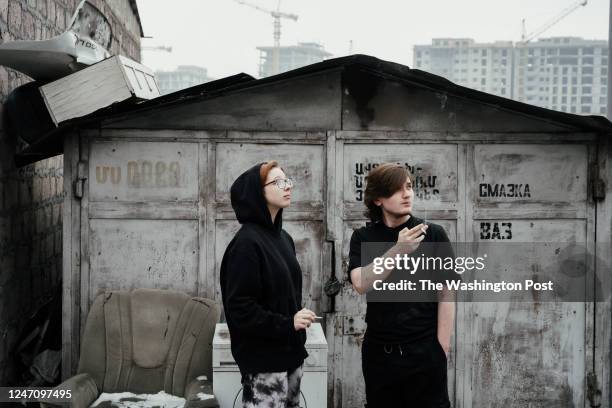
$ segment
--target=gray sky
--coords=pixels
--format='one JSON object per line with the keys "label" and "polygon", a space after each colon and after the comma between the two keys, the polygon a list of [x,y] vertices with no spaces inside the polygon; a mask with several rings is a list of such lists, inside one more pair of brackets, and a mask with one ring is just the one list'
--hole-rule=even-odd
{"label": "gray sky", "polygon": [[[351,39],[354,53],[361,53],[412,66],[412,46],[418,44],[429,44],[435,37],[470,37],[481,43],[497,40],[521,40],[521,19],[525,18],[528,33],[538,29],[577,1],[567,0],[390,0],[282,0],[281,11],[298,14],[298,21],[282,19],[281,45],[292,45],[298,42],[318,41],[335,56],[348,55]],[[271,16],[231,0],[137,0],[145,35],[153,38],[143,40],[143,45],[169,45],[173,47],[172,53],[144,50],[142,62],[154,69],[172,69],[178,65],[189,64],[202,66],[208,69],[209,75],[219,79],[242,71],[257,77],[259,53],[257,46],[273,44],[273,28]],[[607,39],[608,33],[609,0],[589,0],[587,5],[579,8],[544,33],[541,37],[560,36],[577,36],[589,39]],[[267,9],[276,8],[277,0],[247,0]]]}

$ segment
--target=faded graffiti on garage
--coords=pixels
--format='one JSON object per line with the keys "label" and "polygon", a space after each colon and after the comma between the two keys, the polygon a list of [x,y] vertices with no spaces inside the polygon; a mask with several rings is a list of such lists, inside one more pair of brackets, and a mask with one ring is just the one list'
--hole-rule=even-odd
{"label": "faded graffiti on garage", "polygon": [[[438,176],[426,172],[422,167],[418,167],[407,163],[398,163],[397,164],[402,165],[409,171],[413,178],[413,187],[415,195],[418,199],[428,200],[432,199],[439,195],[440,191],[437,185]],[[377,167],[380,163],[356,162],[353,167],[354,171],[353,175],[355,191],[355,200],[359,202],[363,202],[363,195],[365,187],[365,179],[369,171]]]}

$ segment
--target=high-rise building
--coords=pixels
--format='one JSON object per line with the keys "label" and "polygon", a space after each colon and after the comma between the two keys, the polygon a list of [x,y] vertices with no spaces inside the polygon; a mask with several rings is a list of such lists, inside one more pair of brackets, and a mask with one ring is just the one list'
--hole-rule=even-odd
{"label": "high-rise building", "polygon": [[473,39],[459,38],[444,38],[434,39],[431,45],[418,45],[414,47],[413,68],[421,69],[444,77],[460,85],[539,106],[572,113],[605,115],[607,106],[608,43],[604,40],[587,40],[576,37],[552,37],[528,43],[513,43],[509,41],[497,41],[493,43],[476,43]]}
{"label": "high-rise building", "polygon": [[[285,46],[279,47],[279,69],[278,73],[284,72],[304,66],[323,61],[333,55],[324,49],[322,45],[312,42],[302,42],[292,46]],[[273,69],[274,47],[263,46],[257,48],[260,52],[259,77],[266,77],[275,74]]]}
{"label": "high-rise building", "polygon": [[211,81],[213,78],[208,77],[207,69],[202,67],[190,65],[181,65],[172,71],[156,71],[155,75],[158,86],[162,95],[170,93],[196,85]]}

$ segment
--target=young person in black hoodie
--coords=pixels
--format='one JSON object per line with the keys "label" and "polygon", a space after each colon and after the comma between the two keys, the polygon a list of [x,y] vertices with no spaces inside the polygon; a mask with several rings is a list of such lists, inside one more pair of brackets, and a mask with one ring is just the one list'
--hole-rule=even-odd
{"label": "young person in black hoodie", "polygon": [[231,204],[242,227],[228,245],[221,264],[220,279],[224,310],[231,338],[231,351],[242,373],[243,407],[299,407],[299,402],[303,360],[308,356],[304,346],[306,339],[305,329],[316,319],[312,311],[301,307],[302,273],[296,257],[293,239],[282,227],[282,210],[289,206],[293,183],[275,161],[257,164],[239,176],[230,188]]}

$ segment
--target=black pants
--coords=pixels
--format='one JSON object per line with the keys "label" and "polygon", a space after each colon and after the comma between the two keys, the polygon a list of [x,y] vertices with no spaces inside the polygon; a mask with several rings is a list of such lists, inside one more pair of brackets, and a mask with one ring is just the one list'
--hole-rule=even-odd
{"label": "black pants", "polygon": [[364,376],[366,391],[367,408],[450,408],[447,384],[447,360],[444,351],[436,338],[409,345],[387,345],[375,343],[365,340],[362,347],[362,367]]}

